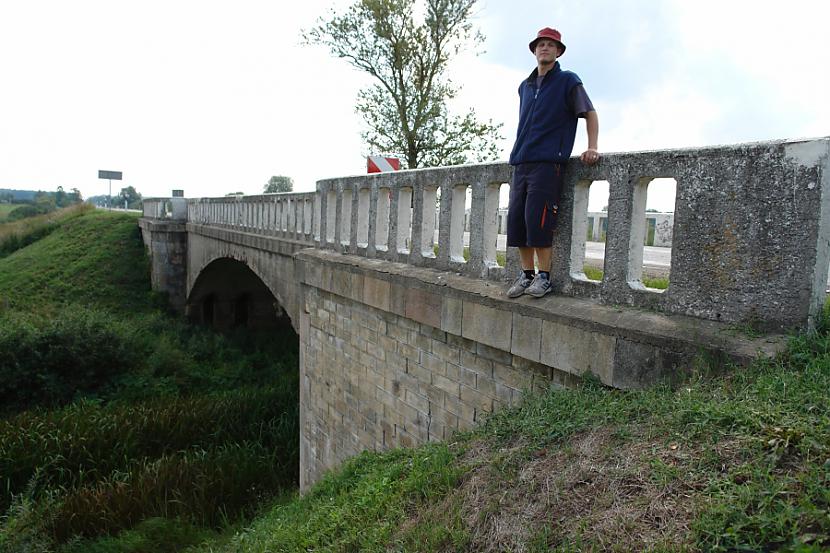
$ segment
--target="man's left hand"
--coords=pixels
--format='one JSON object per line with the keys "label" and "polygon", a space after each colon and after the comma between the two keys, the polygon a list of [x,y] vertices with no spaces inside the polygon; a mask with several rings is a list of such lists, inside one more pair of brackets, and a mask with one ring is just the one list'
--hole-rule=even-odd
{"label": "man's left hand", "polygon": [[590,166],[595,164],[599,161],[601,156],[596,149],[589,148],[580,155],[580,158],[583,163]]}

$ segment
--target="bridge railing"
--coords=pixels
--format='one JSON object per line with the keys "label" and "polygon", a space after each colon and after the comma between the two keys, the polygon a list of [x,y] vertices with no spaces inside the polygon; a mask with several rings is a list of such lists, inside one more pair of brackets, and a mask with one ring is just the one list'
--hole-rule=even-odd
{"label": "bridge railing", "polygon": [[[498,231],[497,221],[500,190],[510,180],[511,168],[507,164],[497,163],[384,173],[319,181],[318,186],[321,202],[321,224],[320,247],[346,253],[452,271],[470,276],[499,280],[505,278],[505,268],[500,265],[496,247]],[[465,217],[468,194],[471,225],[465,248]]]}
{"label": "bridge railing", "polygon": [[[830,138],[812,140],[768,142],[709,148],[606,154],[600,164],[590,168],[573,159],[568,165],[553,243],[552,279],[557,293],[729,322],[748,323],[765,328],[785,328],[810,323],[824,305],[830,249]],[[349,254],[450,271],[472,277],[500,281],[513,279],[520,269],[516,248],[509,248],[504,262],[497,253],[497,218],[501,188],[511,180],[511,166],[498,163],[383,173],[318,181],[320,209],[319,247]],[[646,199],[650,182],[658,178],[674,178],[676,187],[669,289],[662,291],[644,287],[642,270]],[[596,181],[607,181],[610,186],[603,280],[588,280],[584,271],[589,186]],[[469,250],[465,251],[464,220],[470,190]]]}
{"label": "bridge railing", "polygon": [[[557,294],[591,298],[601,303],[628,305],[726,322],[749,323],[760,328],[784,328],[811,324],[823,307],[830,259],[830,139],[767,142],[708,148],[608,154],[593,168],[574,160],[568,162],[553,242],[552,280]],[[296,240],[347,254],[448,271],[478,279],[501,281],[513,279],[520,269],[517,249],[508,247],[506,256],[497,251],[499,198],[509,186],[512,168],[503,162],[355,176],[318,181],[317,192],[195,199],[187,200],[186,214],[176,208],[178,198],[144,200],[144,217],[167,218]],[[676,186],[669,285],[664,292],[643,286],[643,246],[646,234],[645,209],[649,183],[658,178],[674,178]],[[603,276],[597,281],[588,279],[584,271],[589,189],[594,181],[607,181],[610,187]],[[468,209],[471,223],[465,236],[465,214]]]}
{"label": "bridge railing", "polygon": [[187,218],[189,222],[238,230],[243,232],[267,235],[302,241],[313,242],[319,231],[319,208],[318,195],[312,191],[305,193],[283,193],[252,196],[232,196],[213,198],[189,199],[187,206]]}
{"label": "bridge railing", "polygon": [[185,221],[187,217],[186,206],[187,199],[180,197],[173,197],[171,198],[146,198],[142,200],[142,209],[144,217],[155,219],[167,219],[175,221]]}

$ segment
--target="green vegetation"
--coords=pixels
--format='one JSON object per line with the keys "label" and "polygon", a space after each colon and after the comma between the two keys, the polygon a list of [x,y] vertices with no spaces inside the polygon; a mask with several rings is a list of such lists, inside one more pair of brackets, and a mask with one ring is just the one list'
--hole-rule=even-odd
{"label": "green vegetation", "polygon": [[81,204],[74,205],[44,214],[19,219],[0,225],[0,259],[46,236],[58,227],[60,223],[82,214],[92,207]]}
{"label": "green vegetation", "polygon": [[355,0],[351,6],[331,11],[318,19],[314,26],[303,33],[305,43],[321,46],[331,55],[344,60],[371,77],[371,84],[359,91],[355,109],[364,119],[363,139],[371,153],[394,153],[401,157],[402,168],[435,167],[498,159],[501,123],[479,120],[472,108],[457,115],[451,106],[459,90],[449,77],[449,69],[453,59],[465,49],[478,50],[485,37],[474,27],[479,6],[478,0],[444,0],[440,2]]}
{"label": "green vegetation", "polygon": [[775,360],[759,361],[748,369],[723,371],[724,367],[700,365],[687,382],[677,388],[659,387],[645,391],[613,391],[589,379],[577,389],[552,389],[544,395],[528,397],[522,406],[495,414],[477,430],[457,436],[450,444],[429,444],[415,449],[362,454],[315,486],[305,497],[277,505],[229,541],[205,544],[191,551],[261,553],[271,551],[772,551],[825,552],[830,545],[830,408],[826,397],[830,384],[830,326],[826,317],[818,332],[793,338],[786,352]]}
{"label": "green vegetation", "polygon": [[190,325],[166,312],[164,298],[150,291],[148,266],[135,216],[77,207],[0,226],[0,244],[14,244],[0,260],[0,441],[0,552],[26,551],[178,551],[253,517],[263,502],[296,489],[298,458],[297,338],[291,333],[285,337],[242,331],[224,335]]}
{"label": "green vegetation", "polygon": [[70,193],[65,192],[62,186],[58,186],[56,192],[47,192],[41,191],[35,192],[6,190],[6,192],[0,191],[0,211],[0,223],[17,221],[31,217],[51,213],[57,209],[61,209],[82,203],[82,197],[79,191],[74,187]]}
{"label": "green vegetation", "polygon": [[269,194],[270,193],[281,193],[292,192],[294,184],[292,177],[282,176],[272,176],[264,186],[263,193]]}
{"label": "green vegetation", "polygon": [[5,222],[9,213],[18,207],[16,204],[6,203],[0,203],[0,223]]}
{"label": "green vegetation", "polygon": [[110,196],[108,195],[99,195],[88,197],[87,202],[91,204],[102,207],[109,207],[117,209],[125,209],[137,210],[141,209],[143,197],[133,186],[129,186],[121,188],[117,195]]}

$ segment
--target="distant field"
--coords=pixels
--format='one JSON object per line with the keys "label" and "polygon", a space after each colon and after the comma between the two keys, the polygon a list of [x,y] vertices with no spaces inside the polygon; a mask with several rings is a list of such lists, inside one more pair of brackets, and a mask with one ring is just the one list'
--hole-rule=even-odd
{"label": "distant field", "polygon": [[0,204],[0,222],[3,222],[11,211],[20,206],[16,204]]}

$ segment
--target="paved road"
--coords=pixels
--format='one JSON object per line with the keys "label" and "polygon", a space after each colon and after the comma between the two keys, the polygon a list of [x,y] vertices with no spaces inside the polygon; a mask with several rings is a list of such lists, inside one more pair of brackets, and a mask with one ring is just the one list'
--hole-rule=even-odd
{"label": "paved road", "polygon": [[[643,267],[666,271],[669,270],[671,263],[671,248],[661,247],[645,246],[643,254]],[[600,261],[604,260],[605,243],[597,242],[586,242],[586,252],[585,254],[586,260]]]}

